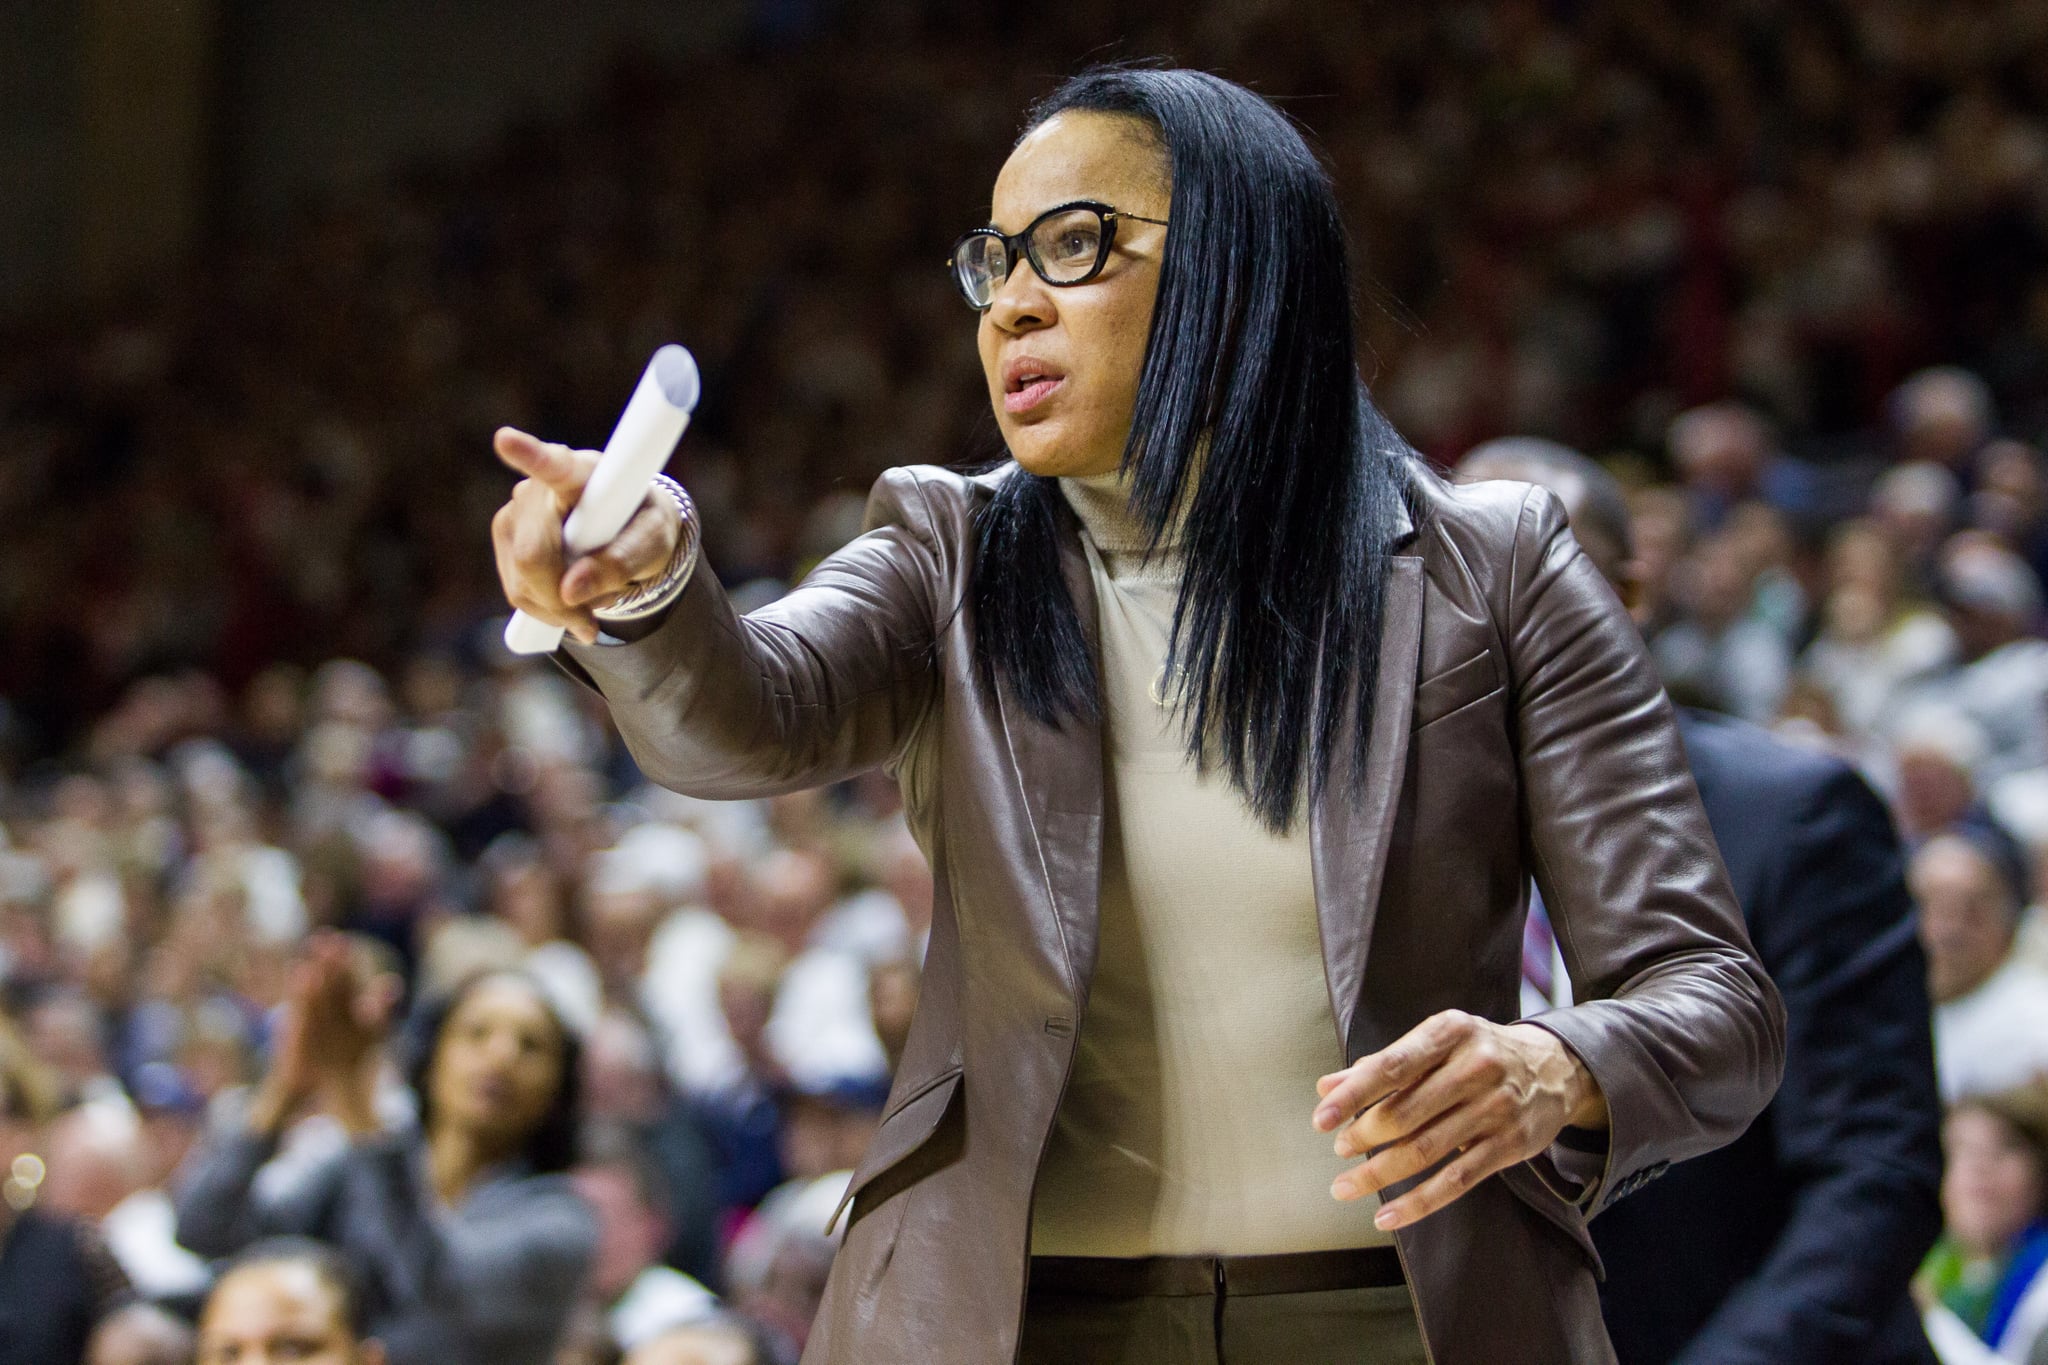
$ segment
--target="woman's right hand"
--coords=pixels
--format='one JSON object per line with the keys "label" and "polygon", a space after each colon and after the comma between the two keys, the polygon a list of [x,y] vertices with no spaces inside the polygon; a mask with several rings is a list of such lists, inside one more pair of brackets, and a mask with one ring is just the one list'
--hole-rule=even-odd
{"label": "woman's right hand", "polygon": [[403,986],[387,973],[361,980],[346,940],[338,934],[322,931],[309,940],[305,957],[294,967],[283,1007],[272,1063],[251,1110],[250,1124],[257,1131],[274,1134],[309,1100],[319,1096],[349,1128],[374,1127],[374,1067]]}
{"label": "woman's right hand", "polygon": [[681,537],[681,525],[672,504],[652,491],[617,536],[610,543],[564,567],[563,523],[577,503],[599,454],[543,441],[509,426],[497,431],[493,445],[504,463],[525,476],[493,518],[492,533],[498,572],[509,604],[531,617],[561,627],[584,644],[595,643],[599,627],[591,609],[621,595],[635,584],[660,578]]}

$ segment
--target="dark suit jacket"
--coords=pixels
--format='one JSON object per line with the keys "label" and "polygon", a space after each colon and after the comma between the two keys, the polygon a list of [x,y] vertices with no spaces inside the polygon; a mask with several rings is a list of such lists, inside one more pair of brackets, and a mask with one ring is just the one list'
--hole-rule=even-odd
{"label": "dark suit jacket", "polygon": [[[808,1365],[996,1365],[1016,1356],[1036,1172],[1074,1054],[1096,956],[1104,803],[1103,736],[1094,724],[1041,725],[985,674],[974,652],[969,584],[976,512],[1014,465],[975,478],[928,466],[885,473],[870,499],[869,532],[826,559],[795,592],[741,619],[709,572],[698,572],[654,632],[630,644],[565,644],[556,656],[602,690],[633,757],[654,781],[702,797],[754,797],[833,781],[879,765],[894,772],[916,745],[935,773],[909,794],[911,821],[935,870],[934,912],[920,998],[882,1122],[847,1192],[853,1208],[804,1357]],[[1511,482],[1452,488],[1416,467],[1411,513],[1390,558],[1378,672],[1352,680],[1376,691],[1366,770],[1354,779],[1350,738],[1307,815],[1328,995],[1348,1060],[1380,1049],[1432,1014],[1455,1007],[1505,1023],[1518,1017],[1520,948],[1530,875],[1543,887],[1581,1003],[1540,1019],[1586,1062],[1612,1113],[1605,1169],[1586,1205],[1596,1210],[1674,1162],[1732,1139],[1769,1100],[1782,1066],[1782,1007],[1753,953],[1682,752],[1671,710],[1628,615],[1574,541],[1555,496]],[[1613,1358],[1600,1317],[1585,1210],[1560,1192],[1557,1167],[1544,1154],[1479,1183],[1448,1208],[1395,1235],[1436,1365],[1598,1365]],[[1062,573],[1091,634],[1097,612],[1077,525],[1061,506]],[[1313,1077],[1303,1077],[1303,1123],[1313,1108]]]}
{"label": "dark suit jacket", "polygon": [[1903,877],[1903,854],[1884,804],[1840,761],[1786,745],[1753,725],[1682,710],[1679,726],[1708,815],[1759,953],[1783,996],[1788,1016],[1786,1074],[1776,1099],[1751,1129],[1729,1146],[1676,1167],[1662,1181],[1605,1212],[1592,1228],[1609,1270],[1602,1304],[1621,1365],[1900,1365],[1934,1361],[1907,1293],[1908,1281],[1939,1230],[1940,1112],[1933,1068],[1924,962]]}

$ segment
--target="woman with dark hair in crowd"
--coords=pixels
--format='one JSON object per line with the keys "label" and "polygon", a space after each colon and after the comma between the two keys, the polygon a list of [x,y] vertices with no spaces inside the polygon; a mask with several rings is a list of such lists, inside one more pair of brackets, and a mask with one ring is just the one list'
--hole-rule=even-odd
{"label": "woman with dark hair in crowd", "polygon": [[[896,776],[937,881],[921,994],[884,1119],[846,1194],[853,1210],[805,1356],[807,1362],[1351,1360],[1608,1362],[1584,1217],[1668,1165],[1738,1134],[1772,1095],[1783,1059],[1782,1011],[1749,946],[1658,683],[1628,616],[1574,543],[1555,498],[1522,484],[1451,488],[1418,461],[1372,405],[1357,371],[1345,238],[1328,175],[1286,116],[1246,89],[1196,71],[1108,68],[1075,77],[1036,109],[995,182],[991,223],[960,238],[948,262],[977,326],[987,391],[1011,459],[977,476],[924,467],[885,473],[869,501],[869,527],[784,599],[742,618],[695,558],[695,514],[672,492],[651,499],[611,545],[565,566],[559,530],[596,458],[504,429],[497,451],[526,477],[492,528],[507,598],[573,635],[555,659],[603,692],[634,757],[654,780],[701,797],[751,797],[835,781],[878,765]],[[1532,873],[1542,888],[1581,1004],[1516,1024],[1520,938]]]}
{"label": "woman with dark hair in crowd", "polygon": [[[177,1197],[179,1240],[204,1256],[226,1256],[267,1235],[302,1234],[330,1243],[347,1256],[364,1281],[373,1329],[396,1365],[545,1365],[571,1309],[596,1239],[595,1220],[565,1175],[574,1160],[578,1048],[539,985],[518,972],[486,972],[421,1007],[412,1024],[406,1070],[419,1122],[388,1132],[376,1100],[390,1002],[353,972],[346,945],[334,937],[319,937],[296,972],[268,1071],[239,1122],[212,1136],[192,1157]],[[306,1169],[265,1169],[287,1124],[316,1101],[346,1130],[347,1144]]]}

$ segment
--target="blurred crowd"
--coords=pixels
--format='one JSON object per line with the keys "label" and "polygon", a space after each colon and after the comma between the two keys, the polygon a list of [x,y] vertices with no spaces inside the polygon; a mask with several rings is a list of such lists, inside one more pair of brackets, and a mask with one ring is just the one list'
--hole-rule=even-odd
{"label": "blurred crowd", "polygon": [[[0,1038],[0,1158],[18,1155],[5,1193],[16,1208],[90,1222],[135,1294],[188,1307],[206,1287],[206,1261],[258,1232],[353,1235],[331,1212],[267,1206],[264,1179],[221,1169],[258,1106],[271,1105],[272,1165],[318,1174],[345,1142],[346,1097],[288,1069],[361,1074],[319,1058],[352,1045],[366,1060],[362,1106],[396,1131],[470,1124],[487,1152],[568,1180],[595,1217],[555,1282],[583,1286],[560,1362],[600,1361],[698,1321],[746,1324],[764,1361],[794,1359],[831,1259],[826,1220],[876,1120],[908,1022],[931,904],[930,878],[886,778],[756,805],[698,803],[640,783],[604,723],[601,700],[554,671],[506,658],[492,676],[464,677],[444,661],[418,660],[396,687],[359,662],[269,669],[237,699],[196,673],[140,687],[93,732],[89,761],[47,789],[16,792],[0,867],[0,983],[11,1024]],[[523,1100],[517,1049],[485,1055],[442,1003],[481,984],[520,982],[551,1066]],[[320,1002],[302,977],[323,951],[340,965],[353,1044],[311,1042]],[[551,1105],[573,1115],[571,1151],[529,1154]],[[481,1188],[441,1186],[446,1203],[469,1208]],[[403,1297],[396,1270],[381,1292]]]}
{"label": "blurred crowd", "polygon": [[1403,432],[1440,459],[1496,434],[1539,432],[1592,452],[1657,453],[1677,411],[1736,392],[1762,405],[1791,447],[1830,470],[1874,463],[1883,395],[1927,363],[1961,363],[1986,379],[2021,430],[2048,417],[2048,19],[2028,0],[1829,0],[1792,9],[1755,0],[1699,8],[1658,0],[1476,0],[1413,6],[1314,6],[1298,0],[1218,0],[1199,6],[1047,0],[1023,23],[999,11],[919,0],[880,0],[843,11],[808,43],[705,58],[679,73],[626,61],[581,119],[514,129],[476,161],[358,186],[108,308],[0,327],[0,509],[12,531],[0,548],[0,682],[20,747],[59,748],[140,673],[198,662],[239,688],[268,661],[360,657],[388,670],[418,646],[452,647],[495,602],[485,528],[510,479],[488,452],[499,423],[598,445],[654,347],[679,339],[704,363],[706,398],[677,467],[707,512],[711,555],[729,573],[783,575],[843,539],[881,468],[996,454],[966,312],[939,266],[949,243],[986,218],[990,183],[1030,101],[1087,59],[1161,53],[1252,83],[1300,119],[1329,157],[1357,249],[1368,378]]}
{"label": "blurred crowd", "polygon": [[[677,466],[703,510],[708,558],[744,602],[761,602],[858,529],[861,493],[882,467],[996,454],[967,314],[937,264],[955,234],[985,218],[987,186],[1030,99],[1089,54],[1165,51],[1285,95],[1329,156],[1357,243],[1374,392],[1412,441],[1446,465],[1488,436],[1541,433],[1600,456],[1631,486],[1644,629],[1673,694],[1844,754],[1888,797],[1912,852],[1951,1127],[1946,1236],[1922,1289],[1988,1342],[2048,1255],[2048,513],[2048,9],[2016,0],[1680,6],[1660,0],[1337,7],[1241,0],[1168,21],[1133,4],[1041,5],[1030,19],[897,0],[810,40],[664,73],[627,65],[581,121],[515,130],[488,159],[363,189],[102,313],[14,323],[0,359],[0,931],[0,1365],[20,1302],[47,1303],[48,1361],[125,1362],[184,1361],[213,1258],[275,1235],[435,1248],[423,1261],[367,1252],[369,1283],[314,1298],[425,1360],[469,1301],[436,1280],[509,1207],[533,1258],[479,1276],[574,1266],[557,1364],[789,1362],[800,1349],[835,1243],[824,1229],[881,1106],[915,998],[932,886],[884,777],[759,804],[699,804],[643,783],[591,692],[501,651],[487,524],[512,479],[487,451],[498,423],[597,445],[648,352],[681,338],[704,362],[707,398]],[[367,1224],[363,1209],[380,1170],[412,1195]],[[364,1126],[415,1135],[366,1165]],[[289,1245],[271,1260],[339,1281]]]}

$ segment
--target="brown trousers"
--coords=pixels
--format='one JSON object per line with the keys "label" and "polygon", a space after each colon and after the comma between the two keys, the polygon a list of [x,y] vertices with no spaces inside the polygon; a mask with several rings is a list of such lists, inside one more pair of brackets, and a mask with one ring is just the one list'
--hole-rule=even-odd
{"label": "brown trousers", "polygon": [[1130,1298],[1106,1298],[1031,1290],[1025,1307],[1019,1365],[1426,1365],[1427,1358],[1407,1287],[1399,1285],[1290,1293],[1149,1295]]}

